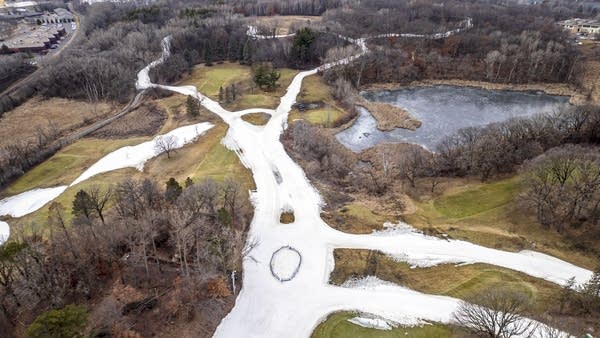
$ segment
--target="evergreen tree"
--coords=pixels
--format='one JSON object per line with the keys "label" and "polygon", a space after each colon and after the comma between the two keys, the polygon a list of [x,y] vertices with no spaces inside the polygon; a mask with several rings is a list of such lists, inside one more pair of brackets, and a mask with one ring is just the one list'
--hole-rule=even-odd
{"label": "evergreen tree", "polygon": [[224,100],[224,90],[222,86],[219,89],[219,102],[223,102]]}
{"label": "evergreen tree", "polygon": [[195,117],[199,116],[200,111],[199,106],[197,100],[190,96],[187,97],[186,106],[187,112],[190,116]]}
{"label": "evergreen tree", "polygon": [[266,65],[260,65],[255,68],[254,81],[261,89],[265,90],[270,91],[277,87],[278,85],[277,83],[280,77],[280,73],[273,69],[269,69]]}
{"label": "evergreen tree", "polygon": [[204,51],[204,55],[205,65],[210,67],[211,66],[213,65],[212,60],[212,53],[210,45],[207,42],[205,45]]}
{"label": "evergreen tree", "polygon": [[89,219],[93,211],[93,204],[90,196],[87,192],[83,190],[79,190],[76,194],[73,203],[72,210],[72,214],[76,216],[84,216]]}
{"label": "evergreen tree", "polygon": [[307,27],[297,31],[293,41],[291,52],[292,57],[293,57],[298,65],[306,64],[307,63],[313,61],[314,57],[311,47],[316,38],[316,34],[309,28]]}
{"label": "evergreen tree", "polygon": [[38,316],[34,321],[27,329],[25,333],[28,338],[42,338],[53,337],[62,338],[83,337],[83,332],[85,328],[87,320],[87,311],[84,306],[68,305],[63,308],[47,311]]}
{"label": "evergreen tree", "polygon": [[194,184],[193,180],[189,177],[187,177],[185,181],[185,187],[187,188],[193,185]]}
{"label": "evergreen tree", "polygon": [[171,203],[175,202],[183,190],[180,184],[175,179],[171,177],[166,183],[166,187],[165,196],[166,200]]}
{"label": "evergreen tree", "polygon": [[231,93],[232,101],[235,101],[236,99],[236,88],[235,84],[232,84],[231,87]]}

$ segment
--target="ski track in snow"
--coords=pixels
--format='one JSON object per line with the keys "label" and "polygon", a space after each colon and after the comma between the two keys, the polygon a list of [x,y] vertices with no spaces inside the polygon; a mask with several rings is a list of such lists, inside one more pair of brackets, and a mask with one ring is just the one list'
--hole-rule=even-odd
{"label": "ski track in snow", "polygon": [[[137,89],[159,88],[194,97],[206,108],[222,118],[230,127],[222,142],[225,146],[236,153],[243,165],[251,170],[257,188],[250,196],[256,210],[248,234],[248,242],[259,243],[250,250],[244,262],[243,286],[238,295],[233,309],[222,321],[216,330],[214,337],[309,337],[315,327],[333,311],[347,310],[370,314],[381,321],[363,320],[363,324],[383,325],[383,321],[406,325],[419,325],[427,321],[450,323],[460,300],[450,297],[424,294],[372,277],[349,281],[340,287],[328,284],[329,276],[334,267],[333,248],[356,248],[380,250],[397,259],[420,267],[446,263],[463,264],[486,263],[505,267],[561,284],[574,275],[580,284],[590,279],[592,272],[543,254],[527,251],[515,253],[492,249],[462,241],[440,239],[419,233],[406,224],[388,225],[386,231],[367,235],[346,234],[330,228],[320,217],[322,200],[299,166],[289,157],[279,139],[287,124],[288,114],[300,90],[303,79],[320,71],[342,64],[346,64],[367,53],[366,38],[354,39],[339,36],[362,50],[356,55],[296,74],[276,110],[258,108],[235,112],[228,111],[192,86],[170,86],[151,83],[149,76],[150,69],[168,57],[170,37],[166,37],[162,42],[163,52],[161,58],[141,70],[136,83]],[[302,265],[291,281],[280,281],[271,274],[270,262],[275,252],[286,245],[300,252]],[[256,126],[241,120],[244,114],[257,111],[269,113],[271,117],[265,126]],[[283,266],[285,271],[298,264],[298,257],[289,255],[291,262],[282,262],[286,256],[276,257],[278,266]],[[280,224],[279,219],[281,211],[294,211],[295,221],[291,224]],[[458,30],[425,36],[409,34],[393,35],[406,37],[441,38],[462,31]],[[248,33],[258,39],[272,38],[258,36],[250,28]],[[536,329],[541,338],[544,325],[540,324]],[[471,27],[471,20],[466,19],[465,28]]]}
{"label": "ski track in snow", "polygon": [[[505,267],[561,284],[574,275],[580,284],[589,279],[591,272],[550,256],[530,251],[513,253],[496,250],[461,241],[449,241],[421,234],[404,224],[388,225],[386,231],[367,235],[346,234],[330,228],[320,217],[322,200],[301,169],[287,154],[279,139],[287,124],[288,114],[300,90],[303,79],[325,69],[351,62],[368,52],[366,38],[355,39],[339,37],[357,45],[361,50],[358,54],[296,75],[276,109],[254,108],[236,112],[228,112],[216,102],[198,92],[194,86],[170,86],[151,83],[149,71],[169,57],[170,36],[162,41],[163,53],[159,59],[151,63],[139,72],[136,84],[137,89],[159,88],[194,97],[206,108],[222,118],[230,127],[222,142],[228,149],[235,151],[242,163],[252,171],[257,190],[250,193],[256,211],[248,233],[248,240],[258,243],[248,254],[254,259],[244,259],[243,287],[238,294],[234,308],[222,321],[215,332],[215,337],[309,337],[315,326],[333,312],[345,309],[374,315],[359,316],[357,320],[363,324],[384,327],[384,322],[406,325],[419,325],[427,321],[448,323],[460,300],[450,297],[424,294],[372,277],[349,281],[340,287],[328,284],[329,276],[334,267],[333,248],[358,248],[380,250],[400,261],[421,267],[445,263],[486,263]],[[272,276],[269,266],[273,253],[285,246],[291,246],[300,253],[302,263],[293,280],[282,282]],[[264,112],[272,116],[265,126],[256,126],[242,120],[241,116],[255,112]],[[430,35],[401,34],[375,36],[371,38],[394,36],[436,39],[449,36],[463,29]],[[277,264],[286,268],[296,265],[298,258],[293,255],[277,256]],[[295,221],[291,224],[279,224],[279,217],[282,210],[294,211]],[[113,168],[107,163],[89,168],[81,177],[95,175],[98,168]],[[258,39],[272,38],[258,36],[250,28],[248,34]],[[467,18],[464,29],[471,27],[471,21]],[[289,256],[294,262],[282,262]],[[0,222],[0,235],[5,226]]]}

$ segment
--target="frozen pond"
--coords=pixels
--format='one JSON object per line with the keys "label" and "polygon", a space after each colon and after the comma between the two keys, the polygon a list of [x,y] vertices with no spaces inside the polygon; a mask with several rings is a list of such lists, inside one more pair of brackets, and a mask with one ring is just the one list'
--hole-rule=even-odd
{"label": "frozen pond", "polygon": [[387,103],[407,109],[414,117],[422,121],[422,125],[416,132],[400,128],[385,132],[378,130],[376,120],[364,108],[359,108],[359,116],[352,126],[336,135],[339,141],[350,149],[357,152],[371,147],[382,142],[403,142],[419,144],[433,151],[443,137],[465,127],[486,125],[490,123],[503,121],[511,118],[529,116],[542,112],[550,112],[563,105],[568,104],[569,97],[563,96],[553,96],[538,92],[522,92],[502,90],[489,90],[466,87],[441,85],[430,87],[423,87],[367,92],[362,94],[367,100]]}

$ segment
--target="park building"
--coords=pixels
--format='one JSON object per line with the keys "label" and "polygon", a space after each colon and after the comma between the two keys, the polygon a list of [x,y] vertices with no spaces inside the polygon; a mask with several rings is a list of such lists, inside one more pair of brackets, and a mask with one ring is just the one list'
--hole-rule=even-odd
{"label": "park building", "polygon": [[58,24],[59,25],[52,25],[28,27],[20,27],[18,31],[14,32],[11,38],[0,42],[0,46],[5,45],[10,52],[16,53],[17,52],[42,52],[52,47],[62,36],[66,34],[66,30],[62,25]]}
{"label": "park building", "polygon": [[61,8],[55,8],[52,14],[48,12],[35,19],[37,24],[46,24],[63,23],[74,22],[75,19],[72,13],[65,9]]}
{"label": "park building", "polygon": [[565,29],[573,33],[583,35],[589,36],[593,36],[600,33],[600,20],[573,18],[575,19],[570,19],[562,21],[557,23]]}

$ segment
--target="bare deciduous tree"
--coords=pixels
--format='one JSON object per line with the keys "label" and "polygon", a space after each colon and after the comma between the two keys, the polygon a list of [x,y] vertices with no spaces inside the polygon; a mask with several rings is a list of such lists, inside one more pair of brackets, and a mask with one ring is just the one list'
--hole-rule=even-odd
{"label": "bare deciduous tree", "polygon": [[453,318],[456,324],[475,334],[492,338],[509,338],[523,334],[533,329],[532,322],[526,319],[521,314],[529,307],[529,298],[525,294],[506,289],[490,289],[477,293],[461,302],[458,308],[453,314]]}
{"label": "bare deciduous tree", "polygon": [[176,151],[178,140],[177,136],[172,135],[163,135],[165,136],[160,136],[155,139],[154,148],[157,153],[166,153],[168,158],[170,159],[171,153],[177,152]]}

